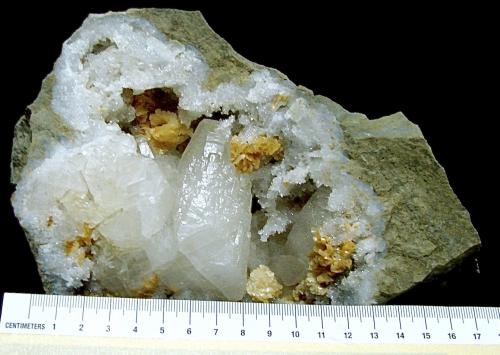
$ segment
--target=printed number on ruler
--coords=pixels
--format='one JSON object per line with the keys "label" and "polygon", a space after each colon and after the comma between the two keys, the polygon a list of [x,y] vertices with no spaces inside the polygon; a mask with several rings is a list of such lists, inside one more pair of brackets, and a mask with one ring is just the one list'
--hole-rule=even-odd
{"label": "printed number on ruler", "polygon": [[154,300],[93,297],[15,294],[6,293],[4,299],[0,328],[0,332],[63,335],[135,337],[204,340],[208,339],[241,340],[355,343],[446,344],[500,344],[500,308],[399,306],[332,306],[281,304],[265,304],[205,301]]}

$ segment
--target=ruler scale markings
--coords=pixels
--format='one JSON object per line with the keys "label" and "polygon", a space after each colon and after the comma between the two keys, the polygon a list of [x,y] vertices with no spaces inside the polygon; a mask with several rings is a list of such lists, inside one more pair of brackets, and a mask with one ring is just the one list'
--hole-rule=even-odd
{"label": "ruler scale markings", "polygon": [[425,308],[421,306],[419,306],[418,309],[418,316],[421,317],[424,315]]}
{"label": "ruler scale markings", "polygon": [[108,305],[109,306],[108,317],[108,324],[111,320],[112,306],[112,305],[114,302],[112,298],[110,298]]}
{"label": "ruler scale markings", "polygon": [[135,323],[137,323],[138,319],[139,302],[138,298],[135,302]]}
{"label": "ruler scale markings", "polygon": [[297,307],[293,306],[294,314],[295,329],[299,328],[298,327],[297,320]]}
{"label": "ruler scale markings", "polygon": [[166,301],[164,300],[160,300],[161,304],[162,318],[162,326],[165,322],[165,305]]}
{"label": "ruler scale markings", "polygon": [[29,300],[28,315],[28,317],[26,318],[30,319],[31,314],[32,300],[33,296],[31,293]]}
{"label": "ruler scale markings", "polygon": [[453,332],[453,326],[451,313],[449,308],[448,307],[448,311],[450,326],[450,327]]}
{"label": "ruler scale markings", "polygon": [[426,314],[426,310],[424,307],[423,312],[424,319],[425,329],[428,330],[427,319]]}
{"label": "ruler scale markings", "polygon": [[[213,339],[214,335],[223,340],[246,339],[259,340],[276,341],[323,342],[343,343],[348,342],[353,344],[367,342],[382,344],[500,344],[500,336],[497,329],[500,321],[500,307],[446,307],[412,306],[349,306],[285,304],[259,304],[235,302],[110,298],[79,296],[33,295],[25,294],[19,299],[13,294],[4,298],[4,311],[2,315],[0,333],[10,333],[41,334],[46,336],[65,335],[128,337],[133,336],[172,339]],[[176,310],[180,321],[196,327],[188,332],[164,331],[162,325],[169,321],[167,309]],[[111,319],[111,314],[120,308],[128,311],[124,318],[115,318],[116,328]],[[218,318],[219,311],[226,308],[233,320],[220,322]],[[282,318],[283,326],[271,331],[273,316]],[[27,328],[9,329],[5,324],[35,324]],[[259,312],[266,314],[268,329],[262,331],[262,321]],[[240,338],[240,331],[230,330],[235,324],[241,324],[244,328]],[[232,316],[234,312],[241,313],[241,320]],[[327,323],[340,317],[338,325]],[[398,329],[399,333],[391,335],[391,329]],[[201,317],[196,317],[193,312],[200,313]],[[134,330],[134,323],[141,331]],[[387,323],[381,321],[385,316]]]}
{"label": "ruler scale markings", "polygon": [[241,306],[242,322],[242,326],[244,329],[245,325],[245,308],[243,303]]}
{"label": "ruler scale markings", "polygon": [[402,327],[401,318],[400,313],[399,306],[397,309],[398,313],[399,328],[401,331]]}
{"label": "ruler scale markings", "polygon": [[216,304],[215,307],[215,323],[217,327],[218,324],[218,304]]}
{"label": "ruler scale markings", "polygon": [[85,309],[85,298],[82,303],[82,312],[81,319],[82,323],[84,321]]}
{"label": "ruler scale markings", "polygon": [[59,300],[59,296],[56,296],[56,303],[55,310],[54,321],[58,320],[57,319],[58,308]]}
{"label": "ruler scale markings", "polygon": [[487,316],[485,315],[484,310],[483,308],[478,308],[477,311],[478,314],[481,318],[486,319]]}

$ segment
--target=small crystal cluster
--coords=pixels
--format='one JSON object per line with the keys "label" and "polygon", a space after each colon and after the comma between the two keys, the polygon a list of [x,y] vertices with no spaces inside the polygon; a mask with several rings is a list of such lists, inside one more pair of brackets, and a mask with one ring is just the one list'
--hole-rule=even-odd
{"label": "small crystal cluster", "polygon": [[124,89],[123,94],[124,102],[133,106],[135,111],[135,118],[130,129],[134,135],[140,135],[146,138],[152,148],[158,150],[159,153],[164,153],[175,149],[190,138],[192,134],[192,129],[181,123],[176,112],[178,101],[174,93],[170,89],[163,90],[159,89],[147,90],[143,94],[134,95],[132,89]]}
{"label": "small crystal cluster", "polygon": [[249,273],[249,277],[246,288],[248,295],[255,301],[267,303],[272,300],[277,298],[281,295],[283,287],[277,280],[273,272],[265,265],[261,265]]}
{"label": "small crystal cluster", "polygon": [[282,144],[278,138],[273,137],[259,136],[249,142],[241,142],[235,136],[231,140],[231,160],[235,167],[241,172],[252,172],[260,168],[263,159],[267,157],[271,157],[277,160],[283,159],[283,151]]}
{"label": "small crystal cluster", "polygon": [[330,236],[321,234],[319,231],[315,231],[313,236],[314,242],[313,250],[309,257],[309,264],[307,276],[293,291],[293,299],[296,301],[303,301],[312,300],[317,296],[323,296],[327,295],[328,291],[327,287],[336,281],[336,279],[350,270],[353,265],[353,258],[356,248],[356,244],[351,240],[346,240],[339,244],[335,245],[333,238]]}

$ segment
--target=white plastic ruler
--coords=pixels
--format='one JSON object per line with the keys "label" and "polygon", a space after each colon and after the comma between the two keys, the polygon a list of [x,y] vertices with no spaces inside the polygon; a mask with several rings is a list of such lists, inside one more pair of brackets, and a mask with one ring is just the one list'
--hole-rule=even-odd
{"label": "white plastic ruler", "polygon": [[105,337],[150,338],[169,340],[210,341],[230,341],[239,340],[267,342],[360,344],[467,344],[500,345],[500,307],[439,307],[417,306],[330,306],[287,304],[266,304],[231,302],[138,299],[24,294],[5,293],[0,324],[0,333]]}

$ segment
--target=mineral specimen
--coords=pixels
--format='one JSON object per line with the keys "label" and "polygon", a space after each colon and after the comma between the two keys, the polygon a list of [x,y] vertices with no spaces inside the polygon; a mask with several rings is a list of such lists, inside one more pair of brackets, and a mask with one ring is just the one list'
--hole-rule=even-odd
{"label": "mineral specimen", "polygon": [[37,98],[16,126],[12,158],[12,180],[17,186],[11,202],[30,243],[47,293],[241,300],[266,302],[357,303],[382,303],[426,279],[451,268],[479,246],[479,237],[417,126],[409,122],[401,113],[371,121],[359,113],[350,113],[332,101],[294,84],[279,72],[247,61],[211,30],[198,12],[150,9],[90,16],[63,46],[62,53]]}

